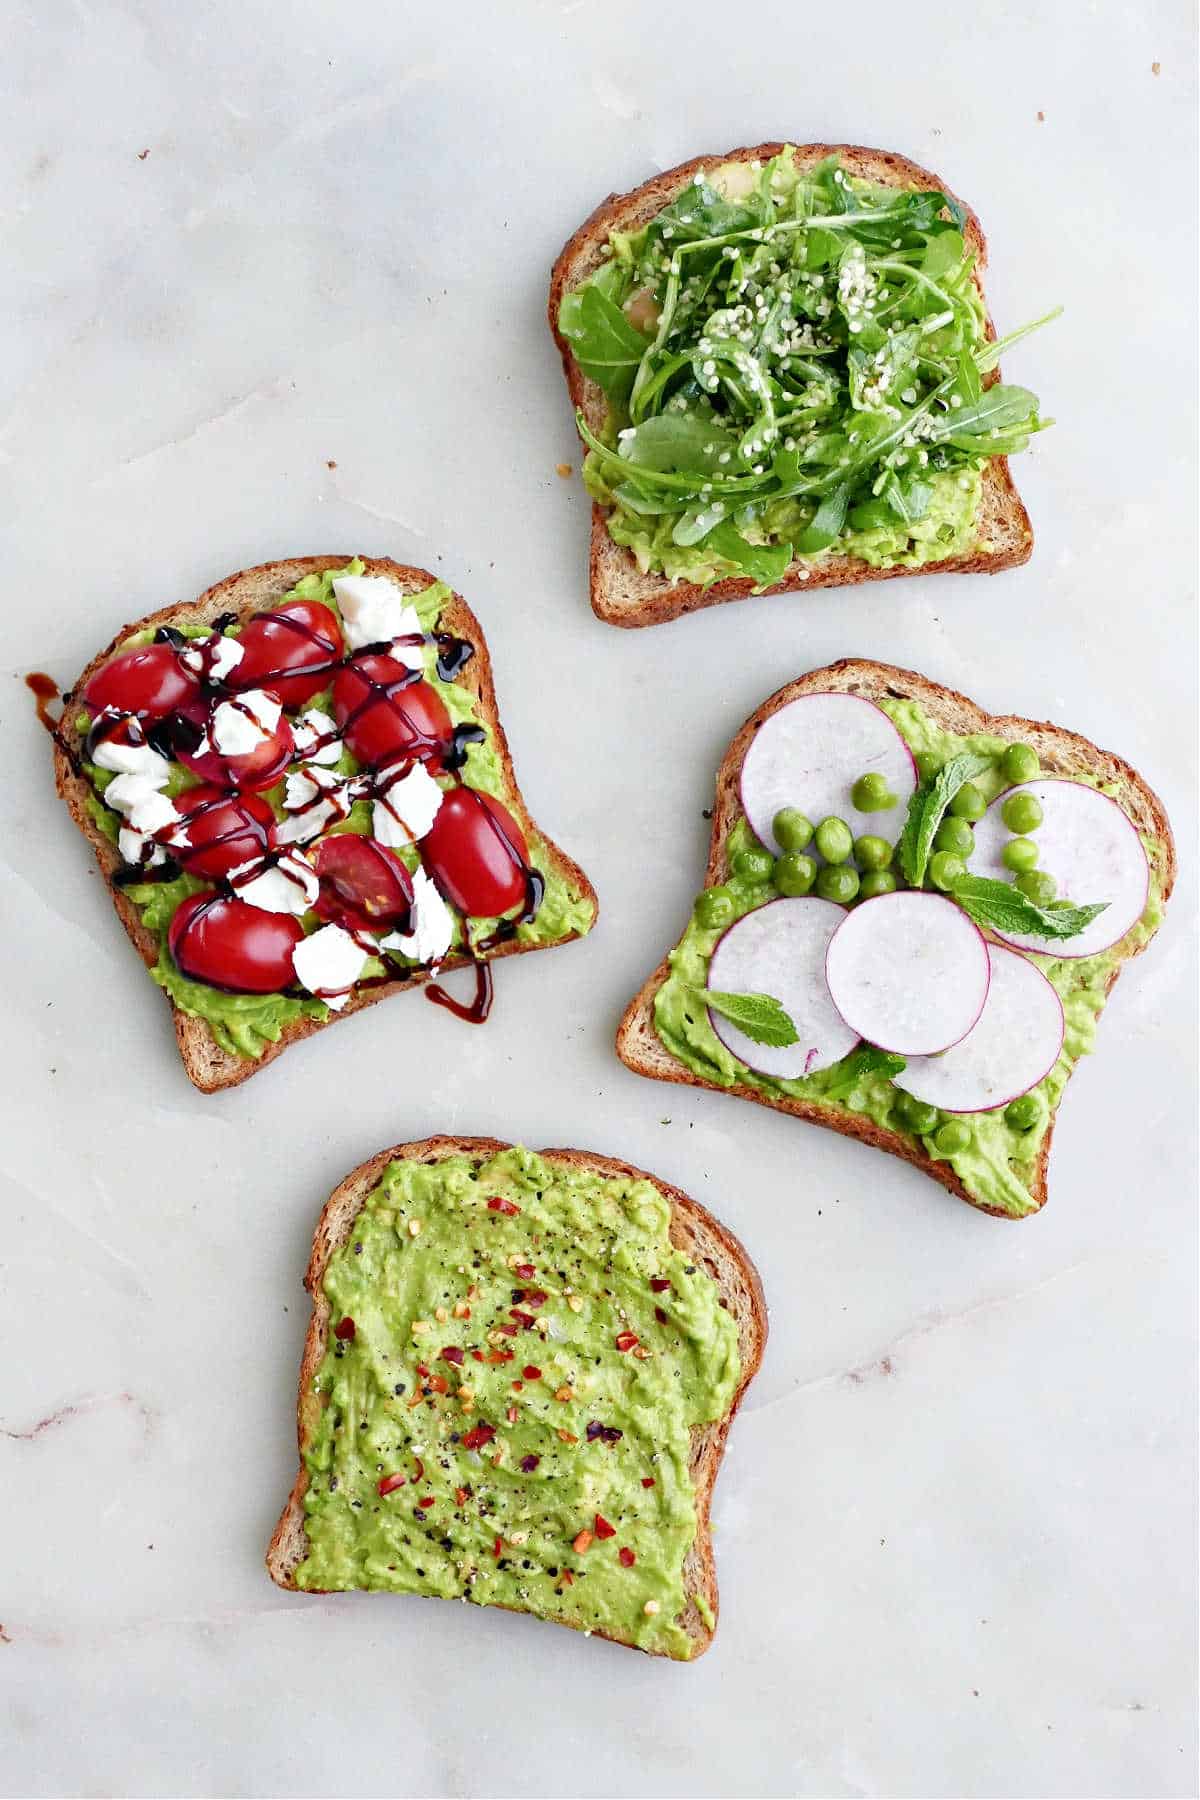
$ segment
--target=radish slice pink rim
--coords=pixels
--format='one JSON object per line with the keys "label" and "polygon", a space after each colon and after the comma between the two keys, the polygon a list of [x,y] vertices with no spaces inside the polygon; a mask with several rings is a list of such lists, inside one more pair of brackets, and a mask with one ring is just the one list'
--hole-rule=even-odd
{"label": "radish slice pink rim", "polygon": [[911,1058],[894,1080],[897,1087],[944,1112],[969,1114],[996,1111],[1036,1086],[1055,1068],[1065,1036],[1065,1017],[1061,998],[1041,970],[1022,953],[995,943],[989,947],[991,974],[987,1001],[976,1025],[960,1042],[939,1056]]}
{"label": "radish slice pink rim", "polygon": [[[763,720],[748,745],[738,778],[742,810],[758,840],[778,855],[780,847],[773,833],[773,819],[783,807],[796,807],[815,827],[827,815],[843,818],[856,836],[875,834],[894,844],[904,826],[908,801],[918,784],[915,760],[900,731],[882,709],[861,695],[821,692],[797,696]],[[857,778],[869,772],[883,773],[896,800],[896,805],[878,812],[861,812],[852,805],[852,789]]]}
{"label": "radish slice pink rim", "polygon": [[829,941],[846,915],[843,907],[815,896],[777,899],[744,915],[724,932],[710,959],[706,986],[719,992],[768,994],[786,1010],[798,1034],[798,1043],[784,1047],[760,1045],[710,1007],[709,1018],[716,1036],[747,1068],[778,1079],[799,1079],[838,1062],[855,1048],[859,1037],[843,1022],[828,992],[823,973]]}
{"label": "radish slice pink rim", "polygon": [[919,890],[902,890],[861,902],[845,919],[830,940],[824,971],[831,999],[847,1025],[866,1041],[883,1049],[908,1056],[939,1054],[959,1042],[974,1028],[985,1007],[990,979],[988,944],[976,925],[948,898]]}

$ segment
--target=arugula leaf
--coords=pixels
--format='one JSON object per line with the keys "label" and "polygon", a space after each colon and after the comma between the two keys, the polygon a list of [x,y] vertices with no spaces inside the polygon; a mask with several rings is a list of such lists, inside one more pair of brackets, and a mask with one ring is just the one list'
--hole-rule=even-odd
{"label": "arugula leaf", "polygon": [[700,989],[697,994],[708,1006],[735,1025],[754,1042],[773,1047],[786,1047],[798,1042],[798,1035],[791,1019],[779,1002],[770,996],[759,994],[736,994]]}
{"label": "arugula leaf", "polygon": [[733,562],[761,588],[768,587],[781,580],[793,557],[792,546],[787,543],[772,545],[751,544],[737,530],[733,522],[725,521],[716,526],[704,541],[706,546],[727,560]]}
{"label": "arugula leaf", "polygon": [[975,922],[1003,932],[1035,935],[1050,940],[1063,940],[1078,935],[1107,908],[1108,902],[1077,906],[1058,902],[1046,908],[1037,906],[1016,888],[1002,881],[968,874],[955,884],[951,896]]}
{"label": "arugula leaf", "polygon": [[910,799],[907,819],[897,846],[897,857],[902,873],[911,887],[920,888],[923,883],[934,836],[952,799],[962,786],[992,767],[992,759],[985,755],[967,752],[951,758],[931,781],[922,783]]}
{"label": "arugula leaf", "polygon": [[830,491],[822,500],[809,526],[799,534],[795,542],[796,551],[802,554],[812,554],[828,548],[840,535],[845,523],[850,491],[849,483],[842,483]]}
{"label": "arugula leaf", "polygon": [[972,403],[938,416],[935,420],[938,435],[950,437],[952,441],[962,438],[983,437],[995,430],[1003,431],[1031,425],[1037,418],[1039,404],[1036,396],[1026,389],[998,382],[983,393]]}
{"label": "arugula leaf", "polygon": [[734,440],[719,420],[693,413],[669,412],[648,417],[620,439],[619,455],[637,469],[647,468],[656,471],[718,473],[718,454],[731,449]]}
{"label": "arugula leaf", "polygon": [[862,1045],[836,1066],[833,1078],[825,1089],[823,1097],[841,1100],[847,1098],[863,1076],[878,1073],[890,1080],[906,1068],[906,1060],[901,1054],[882,1050],[870,1045]]}
{"label": "arugula leaf", "polygon": [[649,346],[648,340],[631,324],[617,304],[592,281],[564,297],[559,314],[559,328],[569,341],[581,370],[599,384],[610,400],[622,404],[628,399],[638,367]]}

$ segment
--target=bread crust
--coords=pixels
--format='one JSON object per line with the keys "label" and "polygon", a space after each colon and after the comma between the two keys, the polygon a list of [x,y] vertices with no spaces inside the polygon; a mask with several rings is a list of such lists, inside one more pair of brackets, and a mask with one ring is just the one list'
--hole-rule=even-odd
{"label": "bread crust", "polygon": [[[818,565],[793,564],[781,581],[761,591],[747,578],[730,577],[706,587],[641,572],[632,553],[609,536],[606,507],[592,503],[589,585],[592,610],[608,623],[629,628],[665,622],[710,605],[768,594],[855,584],[915,574],[995,573],[1030,560],[1034,532],[1004,457],[995,457],[984,467],[979,519],[995,539],[992,550],[977,550],[917,567],[876,568],[849,556],[828,557]],[[603,426],[608,402],[598,384],[584,375],[558,325],[561,300],[599,267],[611,231],[641,229],[681,192],[698,172],[732,162],[767,161],[788,147],[781,141],[691,159],[624,194],[609,194],[566,242],[552,269],[547,311],[549,328],[558,348],[571,401],[597,433]],[[794,147],[797,166],[806,169],[835,153],[851,173],[890,186],[939,190],[959,202],[966,215],[965,240],[976,256],[973,278],[986,307],[982,278],[988,249],[977,215],[933,173],[898,153],[849,144],[809,144]],[[987,337],[995,339],[994,326],[987,316]]]}
{"label": "bread crust", "polygon": [[[721,1298],[737,1323],[742,1375],[728,1412],[719,1420],[692,1429],[690,1468],[696,1495],[696,1536],[684,1562],[683,1579],[690,1598],[679,1620],[692,1643],[692,1659],[706,1651],[715,1632],[719,1601],[709,1522],[711,1497],[732,1421],[762,1360],[768,1332],[767,1307],[758,1272],[738,1237],[683,1191],[624,1161],[581,1150],[552,1148],[537,1152],[549,1162],[600,1174],[650,1181],[671,1205],[670,1241],[702,1261],[721,1289]],[[303,1457],[322,1410],[312,1383],[326,1352],[331,1312],[321,1286],[332,1255],[347,1242],[360,1210],[390,1162],[400,1159],[432,1164],[460,1154],[481,1162],[513,1146],[489,1137],[437,1136],[384,1149],[351,1172],[332,1193],[319,1217],[303,1282],[313,1304],[301,1361],[297,1398],[297,1435],[300,1466],[265,1555],[268,1572],[279,1586],[296,1591],[295,1571],[307,1553],[303,1506],[308,1479]],[[691,1595],[698,1590],[711,1610],[713,1626],[706,1625]],[[594,1634],[636,1648],[628,1639],[597,1630]]]}
{"label": "bread crust", "polygon": [[[1063,727],[1016,716],[988,714],[965,696],[912,671],[872,661],[845,659],[804,675],[777,691],[749,718],[736,735],[718,771],[709,851],[704,880],[705,887],[727,880],[731,872],[724,852],[727,835],[741,813],[739,782],[742,762],[754,734],[766,719],[798,696],[820,692],[853,693],[868,699],[914,699],[936,723],[963,736],[979,732],[1034,745],[1045,773],[1069,776],[1082,773],[1120,784],[1123,804],[1138,830],[1159,840],[1166,850],[1162,895],[1164,905],[1172,892],[1178,866],[1173,837],[1162,802],[1135,769],[1122,759]],[[617,1055],[633,1072],[655,1079],[695,1086],[746,1099],[839,1132],[905,1160],[975,1208],[1006,1220],[1015,1216],[972,1197],[948,1162],[930,1158],[916,1142],[865,1117],[815,1101],[766,1094],[743,1082],[725,1087],[697,1075],[671,1055],[659,1038],[654,1023],[654,999],[671,972],[665,957],[627,1007],[616,1034]],[[1044,1138],[1031,1191],[1035,1212],[1048,1198],[1047,1171],[1057,1109]],[[1138,944],[1116,964],[1106,985],[1107,997],[1126,962],[1145,948]]]}
{"label": "bread crust", "polygon": [[[85,739],[75,730],[73,697],[134,632],[162,626],[204,624],[231,612],[242,622],[282,598],[304,575],[345,567],[351,557],[326,555],[284,559],[255,566],[225,577],[192,602],[168,606],[124,627],[90,662],[64,697],[64,715],[55,736],[54,767],[56,788],[75,823],[91,845],[120,921],[148,969],[158,960],[158,941],[142,924],[138,910],[112,879],[123,863],[118,851],[91,820],[86,803],[92,789],[85,775],[76,772],[71,759],[83,755]],[[382,983],[350,998],[348,1004],[324,1021],[306,1017],[286,1025],[279,1039],[257,1059],[239,1057],[220,1048],[205,1021],[180,1011],[166,992],[179,1049],[188,1077],[206,1094],[241,1083],[271,1063],[290,1046],[399,992],[428,983],[429,975],[423,972]],[[539,837],[551,866],[599,909],[596,893],[583,870],[537,827],[519,788],[497,705],[490,655],[480,623],[461,595],[454,591],[441,616],[445,629],[473,643],[476,653],[456,680],[474,696],[479,717],[489,731],[501,761],[509,803],[525,833]],[[441,579],[424,569],[385,558],[363,558],[366,574],[391,576],[408,593],[418,593]],[[484,961],[557,946],[580,935],[572,930],[544,945],[508,940],[487,953]],[[458,952],[445,959],[440,972],[470,965],[472,959]]]}

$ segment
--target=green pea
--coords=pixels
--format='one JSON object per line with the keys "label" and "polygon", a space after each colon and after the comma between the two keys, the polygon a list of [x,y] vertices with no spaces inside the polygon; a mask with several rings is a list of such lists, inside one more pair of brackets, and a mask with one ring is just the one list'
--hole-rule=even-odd
{"label": "green pea", "polygon": [[929,867],[930,876],[935,886],[948,893],[967,873],[964,860],[953,852],[941,851],[932,856]]}
{"label": "green pea", "polygon": [[1028,782],[1036,776],[1040,768],[1038,753],[1028,744],[1019,742],[1008,745],[1001,758],[1001,770],[1006,779],[1014,785]]}
{"label": "green pea", "polygon": [[1049,906],[1055,899],[1057,892],[1057,883],[1054,877],[1047,872],[1035,869],[1019,874],[1014,884],[1032,903],[1040,907]]}
{"label": "green pea", "polygon": [[832,864],[844,863],[849,859],[853,845],[853,837],[849,826],[840,818],[831,816],[822,820],[817,826],[815,832],[816,848],[825,861]]}
{"label": "green pea", "polygon": [[705,929],[718,929],[732,922],[736,909],[734,898],[726,887],[718,886],[700,893],[694,905],[694,913],[698,923]]}
{"label": "green pea", "polygon": [[957,790],[949,805],[949,812],[954,817],[973,822],[981,818],[986,810],[986,801],[980,789],[969,781]]}
{"label": "green pea", "polygon": [[1017,792],[1008,796],[1002,803],[1001,814],[1004,823],[1014,834],[1025,835],[1036,830],[1043,821],[1043,809],[1035,795],[1027,792]]}
{"label": "green pea", "polygon": [[934,837],[934,850],[951,852],[965,860],[970,857],[974,847],[974,838],[971,826],[964,818],[950,816],[944,818]]}
{"label": "green pea", "polygon": [[846,905],[855,899],[859,892],[860,882],[858,872],[847,863],[822,865],[817,872],[815,886],[817,894],[822,898]]}
{"label": "green pea", "polygon": [[1038,1096],[1031,1092],[1020,1096],[1009,1103],[1004,1112],[1005,1123],[1012,1129],[1023,1133],[1032,1130],[1040,1121],[1042,1114],[1042,1105]]}
{"label": "green pea", "polygon": [[922,781],[930,781],[939,773],[943,765],[943,758],[934,752],[918,752],[915,757],[918,775]]}
{"label": "green pea", "polygon": [[939,1116],[937,1108],[919,1100],[905,1091],[900,1089],[897,1100],[896,1110],[903,1127],[920,1136],[927,1135],[935,1129]]}
{"label": "green pea", "polygon": [[773,835],[783,851],[798,851],[806,849],[813,835],[813,826],[806,816],[796,808],[786,807],[777,812],[772,823]]}
{"label": "green pea", "polygon": [[763,883],[770,880],[775,866],[775,859],[767,849],[748,848],[736,852],[732,858],[732,866],[734,874],[743,880],[753,883]]}
{"label": "green pea", "polygon": [[851,798],[856,811],[871,812],[887,810],[896,806],[898,798],[890,792],[886,777],[877,772],[870,772],[861,776],[853,785]]}
{"label": "green pea", "polygon": [[817,864],[812,858],[798,850],[784,851],[775,864],[775,884],[780,894],[789,897],[798,897],[808,894],[817,875]]}
{"label": "green pea", "polygon": [[966,1150],[970,1144],[972,1135],[970,1126],[963,1119],[949,1119],[938,1128],[934,1137],[934,1144],[939,1154],[946,1156],[953,1156]]}
{"label": "green pea", "polygon": [[854,858],[862,870],[880,870],[888,868],[892,861],[893,847],[886,839],[872,835],[864,835],[855,840],[853,846]]}
{"label": "green pea", "polygon": [[1032,839],[1024,837],[1013,837],[1005,844],[1001,853],[1001,859],[1004,866],[1014,873],[1023,874],[1033,870],[1036,866],[1039,854],[1037,845]]}
{"label": "green pea", "polygon": [[862,876],[859,889],[860,898],[868,899],[896,891],[897,885],[896,875],[889,869],[874,869],[868,871]]}

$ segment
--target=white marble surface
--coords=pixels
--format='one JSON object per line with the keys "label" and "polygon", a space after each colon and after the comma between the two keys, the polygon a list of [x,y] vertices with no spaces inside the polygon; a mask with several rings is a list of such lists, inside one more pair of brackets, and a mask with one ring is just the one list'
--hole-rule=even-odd
{"label": "white marble surface", "polygon": [[[1193,668],[1194,104],[1190,10],[1179,3],[758,8],[575,3],[497,7],[38,0],[9,8],[4,77],[0,504],[6,593],[0,844],[5,980],[0,1288],[0,1788],[9,1795],[1176,1795],[1194,1791]],[[378,1146],[444,1128],[623,1153],[692,1190],[744,1235],[766,1277],[773,1338],[716,1494],[723,1619],[713,1652],[693,1669],[652,1662],[521,1619],[405,1600],[287,1598],[264,1577],[261,1552],[293,1471],[293,1382],[307,1310],[299,1280],[317,1207],[340,1175]],[[609,1048],[618,1011],[684,918],[702,863],[712,770],[743,715],[792,674],[848,652],[914,665],[997,708],[1057,718],[1127,755],[1165,796],[1180,832],[1183,880],[1171,922],[1120,988],[1061,1114],[1047,1213],[1015,1227],[977,1216],[895,1161],[778,1116],[628,1075]],[[493,1024],[477,1033],[412,997],[320,1038],[238,1092],[206,1100],[181,1075],[161,997],[139,973],[80,842],[52,801],[46,748],[19,680],[33,666],[70,678],[118,625],[249,563],[292,552],[359,549],[425,563],[464,588],[486,623],[519,772],[536,815],[593,873],[605,916],[588,943],[502,969]],[[1040,546],[1030,567],[993,581],[927,579],[722,609],[643,635],[605,629],[585,603],[585,497],[553,471],[578,455],[541,309],[552,254],[597,199],[689,154],[785,133],[892,145],[935,167],[979,208],[993,244],[992,303],[1003,329],[1062,300],[1067,318],[1010,359],[1061,422],[1019,466]]]}

